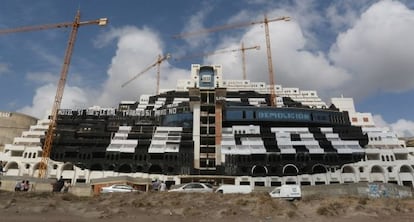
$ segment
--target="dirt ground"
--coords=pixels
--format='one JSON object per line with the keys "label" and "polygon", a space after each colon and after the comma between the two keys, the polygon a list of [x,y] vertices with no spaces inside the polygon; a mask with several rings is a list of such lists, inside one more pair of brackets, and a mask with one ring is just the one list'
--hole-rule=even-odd
{"label": "dirt ground", "polygon": [[343,222],[347,221],[358,222],[378,222],[393,221],[404,222],[413,221],[414,215],[414,198],[406,199],[373,199],[350,197],[323,198],[315,196],[304,198],[299,201],[289,201],[270,198],[267,193],[240,194],[200,194],[157,192],[159,193],[120,193],[104,194],[93,197],[77,197],[70,194],[57,193],[12,192],[0,191],[0,221],[18,222],[39,221],[52,221],[67,222],[71,221],[88,222],[120,222],[145,221],[156,222],[167,221],[171,222],[190,221],[210,222],[215,221],[238,221],[242,222],[253,221],[264,222],[268,221],[309,222]]}

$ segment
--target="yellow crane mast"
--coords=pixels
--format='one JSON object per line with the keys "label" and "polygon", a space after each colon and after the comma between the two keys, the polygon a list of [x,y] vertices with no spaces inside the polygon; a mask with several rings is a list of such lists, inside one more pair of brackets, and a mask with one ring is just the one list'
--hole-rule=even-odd
{"label": "yellow crane mast", "polygon": [[69,38],[62,67],[60,76],[50,118],[51,119],[49,124],[44,143],[43,147],[42,158],[40,164],[39,163],[38,177],[43,178],[46,176],[47,168],[50,157],[54,135],[54,130],[55,130],[58,111],[60,107],[70,63],[77,34],[79,26],[87,25],[96,24],[100,26],[105,26],[108,22],[107,18],[101,18],[96,20],[86,21],[80,21],[80,10],[78,10],[76,14],[75,18],[73,22],[66,22],[62,23],[23,27],[3,30],[0,30],[0,34],[6,34],[10,33],[31,31],[48,29],[55,28],[66,28],[71,27],[72,29]]}

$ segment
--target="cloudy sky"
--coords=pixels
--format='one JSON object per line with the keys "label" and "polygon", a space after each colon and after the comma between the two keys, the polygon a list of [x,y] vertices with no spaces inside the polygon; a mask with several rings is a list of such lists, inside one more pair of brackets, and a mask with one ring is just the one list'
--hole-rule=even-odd
{"label": "cloudy sky", "polygon": [[[198,1],[186,0],[165,1],[159,0],[146,1],[76,0],[47,0],[39,1],[17,0],[3,0],[0,9],[0,30],[25,26],[60,23],[72,21],[77,9],[81,10],[83,22],[105,17],[111,22],[105,28],[92,25],[82,26],[79,30],[62,102],[61,108],[83,108],[95,105],[106,107],[116,107],[121,100],[137,100],[141,94],[155,94],[156,78],[156,69],[152,69],[126,86],[120,85],[156,61],[157,56],[170,53],[173,58],[219,50],[238,49],[243,41],[246,47],[259,45],[262,49],[246,51],[247,77],[252,80],[268,82],[266,50],[264,28],[261,24],[179,39],[171,38],[176,34],[236,23],[262,20],[265,13],[270,19],[288,15],[292,20],[288,22],[270,22],[270,32],[272,55],[276,83],[286,87],[295,87],[318,90],[320,96],[329,103],[331,97],[353,97],[359,112],[372,112],[378,125],[391,127],[402,136],[414,136],[414,49],[414,1],[406,0],[350,0],[322,1],[280,0],[276,1],[254,0],[227,1],[223,0]],[[50,111],[61,69],[70,29],[50,29],[38,31],[0,35],[0,110],[20,112],[43,119]],[[241,54],[237,52],[179,60],[171,59],[161,64],[161,88],[173,88],[178,80],[190,77],[190,64],[222,64],[224,79],[240,79],[242,75]]]}

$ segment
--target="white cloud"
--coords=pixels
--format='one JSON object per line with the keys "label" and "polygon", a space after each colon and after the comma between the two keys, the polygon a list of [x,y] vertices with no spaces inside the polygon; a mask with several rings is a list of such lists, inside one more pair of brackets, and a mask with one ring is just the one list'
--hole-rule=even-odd
{"label": "white cloud", "polygon": [[[347,2],[334,5],[327,11],[327,15],[337,19],[330,22],[330,27],[339,28],[349,27],[349,29],[339,35],[329,54],[314,49],[314,36],[309,29],[323,21],[321,16],[316,14],[315,2],[311,1],[303,4],[298,1],[283,8],[278,8],[268,13],[269,17],[288,15],[294,18],[289,22],[273,22],[269,24],[271,42],[273,66],[276,84],[298,87],[305,89],[316,89],[324,99],[337,95],[344,94],[360,100],[369,96],[378,91],[389,92],[403,92],[414,89],[414,64],[411,60],[414,56],[414,30],[414,12],[398,1],[383,1],[377,2],[369,7],[370,0],[366,0],[357,3],[356,7]],[[241,40],[247,45],[261,44],[261,49],[259,53],[251,51],[246,52],[246,57],[248,77],[253,80],[269,82],[268,77],[265,39],[263,27],[257,25],[252,27],[240,37],[223,38],[215,49],[224,48],[240,47]],[[223,64],[225,74],[224,78],[241,78],[241,58],[223,54],[214,56],[205,59],[205,64]],[[263,16],[249,19],[252,21],[260,20]],[[242,18],[250,13],[241,13]]]}
{"label": "white cloud", "polygon": [[[156,90],[156,67],[153,67],[144,74],[126,85],[124,88],[120,86],[128,80],[129,80],[152,64],[156,62],[158,55],[163,55],[162,47],[162,43],[158,35],[152,30],[145,28],[141,29],[134,27],[126,27],[118,29],[113,29],[102,38],[107,39],[112,39],[117,38],[118,40],[116,53],[112,60],[111,64],[108,71],[108,78],[102,86],[100,97],[95,100],[96,104],[103,106],[116,106],[121,100],[138,100],[141,94],[154,94]],[[177,69],[171,66],[168,61],[161,62],[161,72],[160,89],[165,88],[174,88],[178,79],[185,79],[190,71]]]}
{"label": "white cloud", "polygon": [[0,75],[1,75],[10,71],[9,68],[8,64],[4,63],[0,63]]}
{"label": "white cloud", "polygon": [[[106,46],[113,41],[119,38],[120,36],[127,35],[133,32],[137,29],[137,27],[128,25],[121,28],[118,28],[110,27],[109,31],[105,32],[104,33],[104,34],[99,35],[97,39],[92,43],[96,46],[95,47],[101,48]],[[150,30],[146,27],[142,28],[145,30]]]}
{"label": "white cloud", "polygon": [[344,1],[336,1],[332,3],[329,7],[327,7],[325,11],[326,15],[326,21],[329,21],[329,26],[335,31],[339,31],[345,28],[348,28],[354,25],[363,11],[364,11],[372,4],[373,0],[346,0]]}
{"label": "white cloud", "polygon": [[388,123],[383,119],[381,115],[374,115],[374,121],[378,127],[386,127],[390,128],[394,132],[400,137],[413,137],[414,135],[414,122],[409,120],[401,119],[400,119],[394,123]]}
{"label": "white cloud", "polygon": [[351,96],[362,98],[369,96],[378,91],[387,92],[403,92],[414,89],[414,74],[413,76],[414,64],[411,59],[414,58],[414,31],[412,28],[414,25],[414,12],[398,1],[391,1],[385,0],[372,5],[368,10],[364,12],[352,28],[342,33],[338,36],[336,44],[331,48],[330,55],[336,65],[344,68],[352,73],[352,81],[341,87],[344,92]]}
{"label": "white cloud", "polygon": [[[97,41],[96,45],[102,47],[106,45],[113,40],[117,40],[117,49],[107,72],[107,79],[99,89],[95,91],[88,88],[82,88],[66,85],[62,101],[61,108],[85,108],[94,105],[98,105],[104,107],[117,107],[118,103],[123,100],[138,100],[141,94],[154,94],[156,90],[156,66],[124,87],[121,87],[122,84],[155,62],[159,54],[163,54],[162,49],[163,44],[158,35],[153,31],[145,27],[141,29],[132,26],[129,26],[117,29],[113,29],[101,36]],[[28,79],[34,81],[47,84],[38,88],[33,98],[32,105],[23,107],[19,111],[39,118],[43,118],[50,114],[54,97],[56,93],[56,76],[46,72],[35,72],[26,74]],[[186,79],[189,74],[189,70],[183,70],[172,67],[167,60],[161,64],[161,72],[160,89],[167,88],[175,88],[178,79]]]}
{"label": "white cloud", "polygon": [[268,3],[268,0],[245,0],[247,4],[264,4]]}
{"label": "white cloud", "polygon": [[54,84],[58,82],[59,76],[50,72],[30,72],[26,74],[26,79],[27,79],[34,82],[43,84],[46,83],[52,83]]}
{"label": "white cloud", "polygon": [[53,68],[62,66],[62,58],[59,56],[50,52],[47,47],[45,47],[41,46],[36,43],[32,43],[34,44],[30,44],[30,47],[34,54],[35,54],[36,58],[39,58],[46,62],[48,65],[53,67]]}
{"label": "white cloud", "polygon": [[[211,43],[211,38],[207,35],[199,35],[197,34],[206,28],[203,23],[208,14],[212,11],[213,7],[211,5],[204,3],[202,9],[189,18],[187,23],[184,26],[184,28],[181,33],[177,35],[182,35],[184,41],[192,48],[198,48],[198,47],[207,45]],[[181,52],[177,53],[181,55]]]}
{"label": "white cloud", "polygon": [[[299,87],[303,89],[318,89],[321,91],[334,90],[341,84],[349,79],[349,74],[346,70],[333,66],[322,52],[310,52],[305,49],[307,40],[303,34],[301,28],[297,22],[295,20],[288,22],[281,21],[269,23],[273,68],[276,84],[281,84],[286,87]],[[227,46],[230,48],[235,48],[240,47],[240,42],[243,40],[246,46],[258,45],[262,46],[260,51],[251,50],[246,52],[246,66],[248,79],[255,81],[260,81],[269,82],[266,46],[264,27],[256,25],[250,28],[244,35],[237,39],[233,38],[224,39],[217,48]],[[242,76],[241,72],[242,62],[240,57],[229,56],[228,54],[221,54],[206,59],[205,64],[223,64],[224,79],[237,79]],[[274,18],[273,14],[280,14],[276,12],[269,15],[270,18]],[[261,16],[254,20],[264,19]]]}
{"label": "white cloud", "polygon": [[[42,86],[37,89],[33,98],[32,105],[23,107],[17,111],[23,113],[39,118],[45,118],[51,114],[52,107],[56,92],[56,84],[48,84]],[[69,109],[84,108],[93,97],[92,93],[89,93],[84,90],[77,87],[66,86],[64,92],[60,109]]]}

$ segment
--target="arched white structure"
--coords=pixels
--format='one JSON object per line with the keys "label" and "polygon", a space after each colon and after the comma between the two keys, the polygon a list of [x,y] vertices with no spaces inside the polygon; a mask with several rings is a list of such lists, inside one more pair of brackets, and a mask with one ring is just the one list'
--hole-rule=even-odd
{"label": "arched white structure", "polygon": [[6,175],[11,176],[16,176],[20,175],[20,170],[21,166],[19,166],[19,165],[16,161],[12,161],[7,163],[4,170],[6,171]]}
{"label": "arched white structure", "polygon": [[283,174],[285,175],[288,170],[290,170],[290,168],[294,169],[296,171],[296,175],[298,174],[299,170],[294,164],[286,164],[282,169]]}
{"label": "arched white structure", "polygon": [[60,177],[61,175],[64,179],[68,179],[75,180],[75,167],[72,163],[68,162],[64,164],[63,165],[61,168],[61,172]]}
{"label": "arched white structure", "polygon": [[401,185],[405,185],[409,186],[411,183],[411,186],[413,186],[414,176],[414,171],[412,167],[406,164],[405,164],[398,166],[398,174],[399,180],[401,184]]}
{"label": "arched white structure", "polygon": [[255,172],[256,168],[260,167],[264,169],[266,176],[268,174],[268,170],[266,166],[260,166],[262,165],[257,166],[259,165],[254,165],[251,170],[251,175],[255,175]]}
{"label": "arched white structure", "polygon": [[385,172],[384,168],[379,165],[372,165],[370,169],[370,182],[386,182],[385,177]]}
{"label": "arched white structure", "polygon": [[358,177],[357,173],[357,169],[356,169],[352,166],[348,165],[344,165],[341,170],[341,182],[344,183],[353,183],[357,181]]}

